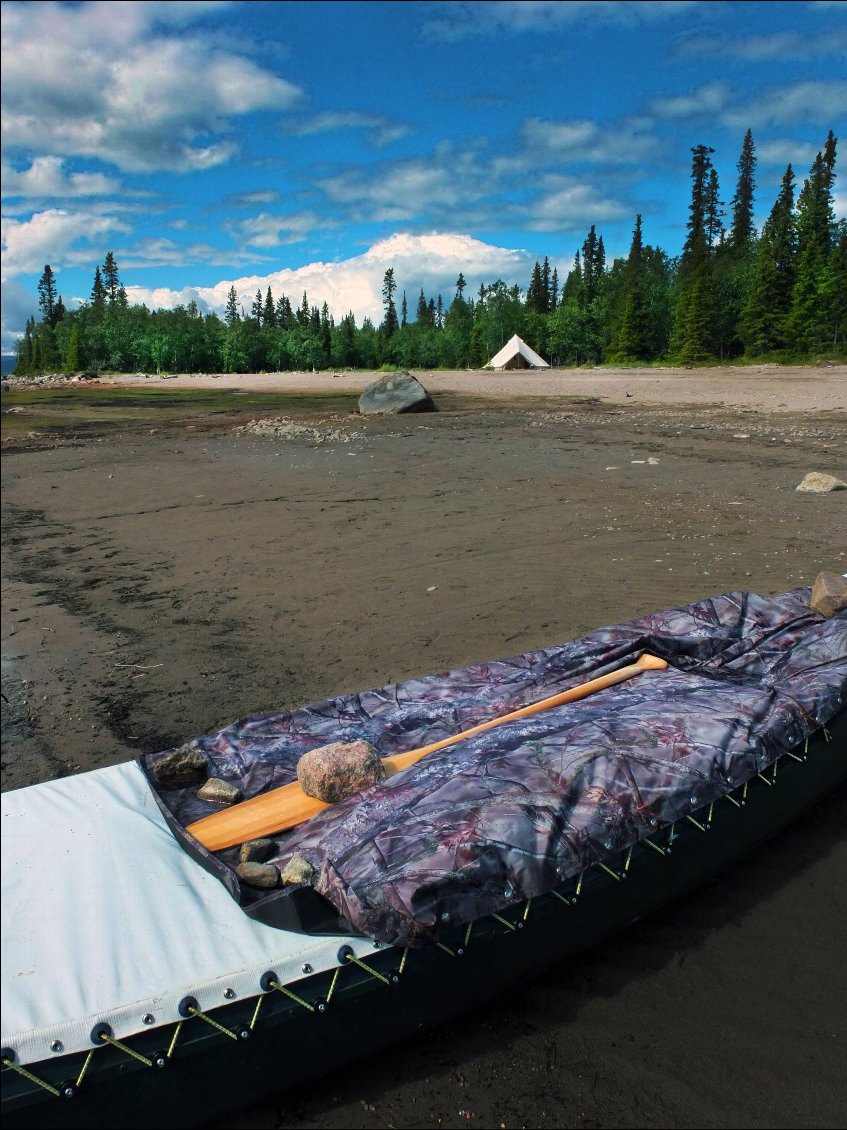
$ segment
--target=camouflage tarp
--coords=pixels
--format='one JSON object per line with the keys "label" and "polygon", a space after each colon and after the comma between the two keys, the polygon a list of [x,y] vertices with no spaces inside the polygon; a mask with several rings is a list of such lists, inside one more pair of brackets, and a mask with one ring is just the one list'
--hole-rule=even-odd
{"label": "camouflage tarp", "polygon": [[[303,708],[248,717],[193,743],[208,756],[211,774],[235,783],[247,798],[295,779],[297,761],[305,751],[334,740],[367,739],[385,756],[415,749],[632,662],[645,650],[669,660],[670,669],[646,673],[580,701],[505,724],[425,757],[416,765],[327,810],[278,839],[275,862],[282,867],[296,850],[317,868],[316,887],[358,931],[385,942],[419,946],[434,941],[443,923],[465,923],[542,892],[739,787],[841,711],[847,692],[847,612],[827,620],[808,608],[809,589],[799,588],[772,599],[746,592],[730,593],[597,631],[575,642],[320,702]],[[251,915],[286,893],[254,891],[234,879],[237,849],[229,849],[210,863]],[[157,789],[159,800],[178,830],[214,810],[188,790]],[[149,772],[160,754],[140,759]]]}

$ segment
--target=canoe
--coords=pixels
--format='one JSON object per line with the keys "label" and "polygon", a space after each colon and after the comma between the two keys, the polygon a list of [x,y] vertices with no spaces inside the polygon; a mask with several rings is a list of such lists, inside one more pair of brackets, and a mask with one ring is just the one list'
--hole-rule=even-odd
{"label": "canoe", "polygon": [[[186,830],[204,810],[194,788],[162,788],[154,771],[163,754],[3,795],[3,1116],[10,1126],[190,1126],[266,1097],[405,1038],[580,952],[745,855],[847,778],[847,615],[824,619],[808,609],[808,589],[771,598],[735,593],[615,626],[565,645],[283,712],[243,719],[192,744],[207,756],[217,776],[241,781],[246,798],[287,783],[303,747],[366,731],[387,755],[470,725],[649,650],[667,657],[668,671],[645,674],[588,698],[466,739],[279,837],[278,862],[297,850],[315,865],[315,881],[269,891],[249,890],[237,878],[230,850],[210,854]],[[451,783],[459,777],[479,809],[480,781],[501,815],[498,844],[468,837],[467,802]],[[413,840],[425,815],[429,834],[464,867],[423,868]],[[559,800],[558,823],[542,819],[550,803],[532,774],[542,774]],[[531,755],[519,804],[511,775],[527,749]],[[607,754],[635,778],[622,800]],[[391,866],[384,874],[373,861],[374,836]],[[537,827],[531,843],[525,838],[527,814]],[[546,753],[562,771],[553,781]]]}

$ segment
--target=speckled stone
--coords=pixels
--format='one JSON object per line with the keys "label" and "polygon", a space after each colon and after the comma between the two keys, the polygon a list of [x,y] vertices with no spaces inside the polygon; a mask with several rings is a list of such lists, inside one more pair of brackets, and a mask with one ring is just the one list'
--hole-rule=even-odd
{"label": "speckled stone", "polygon": [[291,885],[311,883],[316,873],[315,869],[300,853],[295,853],[282,870],[280,878],[283,885]]}
{"label": "speckled stone", "polygon": [[240,849],[239,858],[241,863],[252,862],[264,862],[273,854],[277,846],[274,840],[268,839],[256,839],[243,843]]}
{"label": "speckled stone", "polygon": [[182,787],[196,784],[208,776],[208,764],[204,754],[190,744],[185,744],[167,755],[155,764],[154,771],[158,783],[169,787]]}
{"label": "speckled stone", "polygon": [[297,768],[297,777],[304,792],[308,795],[327,803],[335,803],[385,778],[385,769],[377,751],[369,742],[360,740],[352,742],[335,742],[309,751],[300,758]]}
{"label": "speckled stone", "polygon": [[825,493],[838,490],[847,489],[847,483],[830,474],[819,472],[809,472],[797,486],[794,491],[806,492]]}
{"label": "speckled stone", "polygon": [[227,806],[242,800],[242,793],[237,787],[228,782],[218,778],[209,778],[197,793],[198,798],[208,802],[223,806]]}
{"label": "speckled stone", "polygon": [[822,615],[828,618],[847,608],[847,579],[837,574],[830,572],[821,572],[817,577],[813,585],[810,600],[810,607]]}
{"label": "speckled stone", "polygon": [[255,862],[244,862],[237,865],[235,869],[237,876],[241,881],[250,886],[263,889],[272,889],[278,887],[280,883],[280,871],[275,865]]}

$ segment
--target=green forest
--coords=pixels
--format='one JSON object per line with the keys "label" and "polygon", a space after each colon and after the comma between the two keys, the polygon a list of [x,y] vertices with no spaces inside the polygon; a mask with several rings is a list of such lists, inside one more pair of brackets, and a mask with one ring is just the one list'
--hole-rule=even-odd
{"label": "green forest", "polygon": [[515,332],[553,365],[665,363],[687,365],[764,360],[782,362],[847,357],[847,221],[834,219],[836,139],[831,131],[800,187],[789,164],[762,231],[755,228],[756,149],[748,129],[737,164],[738,176],[730,203],[723,201],[710,146],[692,148],[691,193],[684,247],[675,258],[644,241],[642,215],[636,215],[628,256],[607,263],[602,235],[592,225],[563,280],[547,258],[535,264],[525,290],[498,279],[471,296],[461,272],[451,295],[407,295],[390,267],[383,279],[384,315],[379,325],[311,305],[305,292],[300,300],[259,290],[248,313],[231,287],[224,316],[201,312],[194,302],[169,310],[129,304],[113,252],[95,269],[90,299],[72,311],[64,306],[51,266],[46,265],[38,286],[40,319],[31,318],[17,346],[17,376],[60,371],[161,372],[255,372],[289,370],[482,367]]}

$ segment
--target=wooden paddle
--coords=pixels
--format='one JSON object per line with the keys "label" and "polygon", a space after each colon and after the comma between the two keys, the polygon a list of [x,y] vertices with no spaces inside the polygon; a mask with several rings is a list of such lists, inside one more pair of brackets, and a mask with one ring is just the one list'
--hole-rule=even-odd
{"label": "wooden paddle", "polygon": [[[326,809],[329,805],[306,794],[297,780],[200,819],[185,829],[201,844],[210,851],[220,851],[246,841],[284,831]],[[428,754],[491,728],[580,699],[629,679],[646,670],[666,669],[669,663],[658,657],[644,653],[636,662],[620,669],[473,727],[437,742],[403,753],[382,758],[387,777],[409,767]]]}

